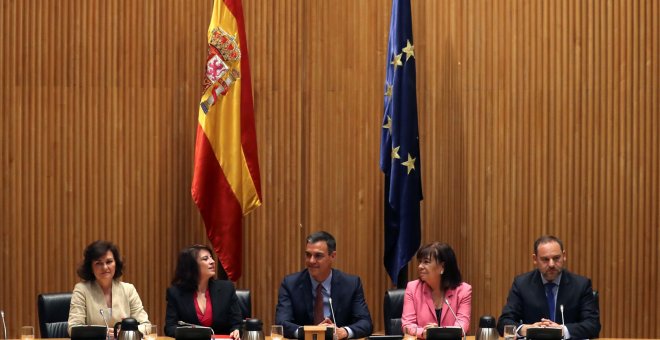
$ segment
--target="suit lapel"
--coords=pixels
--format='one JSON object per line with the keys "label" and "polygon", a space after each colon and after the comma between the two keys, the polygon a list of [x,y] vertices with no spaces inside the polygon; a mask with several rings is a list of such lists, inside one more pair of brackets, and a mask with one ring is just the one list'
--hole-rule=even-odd
{"label": "suit lapel", "polygon": [[533,286],[537,288],[535,290],[536,300],[541,301],[544,308],[542,315],[545,315],[545,317],[549,317],[549,308],[545,292],[545,288],[541,277],[541,273],[537,269],[534,273],[532,280]]}
{"label": "suit lapel", "polygon": [[197,324],[201,323],[200,322],[197,316],[196,307],[196,291],[186,291],[181,289],[181,303],[186,315],[188,315],[189,320],[195,320],[191,323]]}
{"label": "suit lapel", "polygon": [[422,295],[424,296],[424,300],[427,308],[431,315],[436,316],[435,310],[434,299],[433,301],[432,291],[428,286],[428,285],[420,281],[420,285],[422,290]]}
{"label": "suit lapel", "polygon": [[[301,292],[303,301],[305,305],[305,309],[308,320],[313,320],[313,297],[311,291],[312,287],[311,282],[311,278],[308,271],[304,270],[301,274],[296,285],[297,289]],[[308,323],[310,324],[313,322],[311,321]]]}
{"label": "suit lapel", "polygon": [[[455,293],[455,289],[450,289],[446,292],[445,296],[450,305],[455,309],[457,306],[457,297]],[[442,308],[444,310],[441,314],[441,320],[439,320],[438,324],[439,326],[445,323],[447,316],[447,315],[451,314],[451,312],[446,304],[444,304]],[[454,324],[453,322],[449,324]]]}
{"label": "suit lapel", "polygon": [[212,306],[212,313],[213,311],[212,320],[220,320],[220,302],[222,293],[220,284],[216,284],[216,281],[209,281],[209,287],[210,295]]}
{"label": "suit lapel", "polygon": [[569,292],[568,286],[569,286],[571,281],[569,273],[563,269],[561,277],[558,291],[557,295],[555,313],[555,319],[557,323],[561,323],[561,315],[560,306],[563,305],[565,306],[568,305],[567,296],[567,292]]}
{"label": "suit lapel", "polygon": [[[120,303],[121,300],[120,296],[123,296],[119,282],[113,279],[112,284],[112,313],[113,319],[122,321],[121,320],[127,316],[121,315],[125,313]],[[102,290],[97,282],[96,285],[102,292]],[[105,306],[105,299],[103,299],[104,303]]]}
{"label": "suit lapel", "polygon": [[[341,278],[339,272],[336,270],[332,269],[332,275],[330,291],[333,302],[332,308],[334,309],[334,317],[343,320],[343,318],[341,317],[343,309],[341,302],[341,298],[338,298],[344,295],[341,289],[342,285],[339,283]],[[340,324],[344,323],[336,320],[334,321]]]}

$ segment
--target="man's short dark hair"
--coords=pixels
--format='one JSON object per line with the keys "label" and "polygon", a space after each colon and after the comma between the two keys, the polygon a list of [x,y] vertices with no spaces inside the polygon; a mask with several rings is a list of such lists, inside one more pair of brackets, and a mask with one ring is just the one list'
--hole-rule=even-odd
{"label": "man's short dark hair", "polygon": [[123,262],[121,259],[117,246],[108,241],[101,240],[97,240],[88,245],[85,249],[83,254],[84,258],[82,263],[77,270],[77,273],[80,278],[85,281],[93,281],[96,279],[93,272],[92,263],[102,257],[109,251],[111,251],[113,255],[115,263],[115,273],[112,279],[116,279],[122,276],[123,272]]}
{"label": "man's short dark hair", "polygon": [[334,237],[329,233],[325,231],[319,231],[309,235],[306,239],[307,244],[311,244],[316,243],[322,241],[326,242],[328,249],[328,253],[331,254],[336,251],[336,241]]}
{"label": "man's short dark hair", "polygon": [[540,237],[534,242],[534,245],[533,254],[536,255],[538,254],[538,249],[539,245],[540,245],[553,242],[557,242],[559,245],[562,252],[564,251],[564,249],[563,242],[558,238],[554,236],[550,235],[544,235]]}

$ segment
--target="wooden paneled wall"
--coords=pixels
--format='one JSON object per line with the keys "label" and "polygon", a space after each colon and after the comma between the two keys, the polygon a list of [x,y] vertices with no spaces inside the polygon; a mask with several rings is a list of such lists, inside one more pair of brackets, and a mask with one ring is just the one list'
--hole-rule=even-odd
{"label": "wooden paneled wall", "polygon": [[[472,334],[481,314],[499,315],[513,276],[531,268],[531,244],[539,234],[554,233],[566,241],[569,269],[591,277],[600,294],[602,337],[660,337],[659,251],[660,207],[660,2],[653,0],[413,0],[423,185],[423,241],[444,240],[455,247],[465,279],[474,286]],[[136,284],[153,322],[164,325],[164,294],[180,247],[205,240],[204,228],[190,196],[197,105],[205,59],[205,36],[212,0],[60,0],[2,0],[0,7],[1,202],[0,308],[5,310],[10,338],[17,337],[20,325],[37,325],[36,297],[39,292],[69,291],[78,280],[74,272],[86,243],[103,237],[117,242],[127,264],[125,280]],[[338,268],[361,275],[377,330],[382,330],[382,295],[390,285],[382,266],[382,175],[377,168],[390,6],[389,0],[277,1],[243,0],[251,58],[264,205],[245,219],[245,275],[236,286],[253,290],[253,313],[268,325],[273,322],[278,284],[284,275],[302,268],[303,236],[322,227],[338,238]]]}

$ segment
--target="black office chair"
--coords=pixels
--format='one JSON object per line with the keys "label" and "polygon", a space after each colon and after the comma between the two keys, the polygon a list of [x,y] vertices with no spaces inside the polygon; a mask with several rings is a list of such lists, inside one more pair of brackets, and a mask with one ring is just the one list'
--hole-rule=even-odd
{"label": "black office chair", "polygon": [[593,295],[595,302],[596,309],[599,310],[599,292],[597,290],[593,290]]}
{"label": "black office chair", "polygon": [[68,338],[68,317],[72,294],[69,292],[64,293],[50,293],[38,295],[38,312],[41,336],[41,338]]}
{"label": "black office chair", "polygon": [[403,333],[401,327],[402,323],[401,319],[405,294],[405,289],[393,289],[386,291],[384,298],[384,304],[383,308],[385,331],[385,335],[402,335]]}
{"label": "black office chair", "polygon": [[244,319],[251,318],[251,295],[250,290],[236,290],[236,294],[238,298],[238,303],[240,307],[243,320]]}

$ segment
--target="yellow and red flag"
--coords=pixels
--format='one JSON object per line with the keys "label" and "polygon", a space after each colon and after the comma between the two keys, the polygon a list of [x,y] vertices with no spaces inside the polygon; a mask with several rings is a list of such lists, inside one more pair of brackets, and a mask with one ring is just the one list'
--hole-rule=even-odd
{"label": "yellow and red flag", "polygon": [[191,193],[204,221],[208,236],[230,280],[236,281],[242,275],[242,217],[261,204],[260,176],[254,118],[251,80],[242,5],[240,0],[215,0],[208,32],[208,53],[203,93],[198,111],[198,122],[195,152],[195,165]]}

